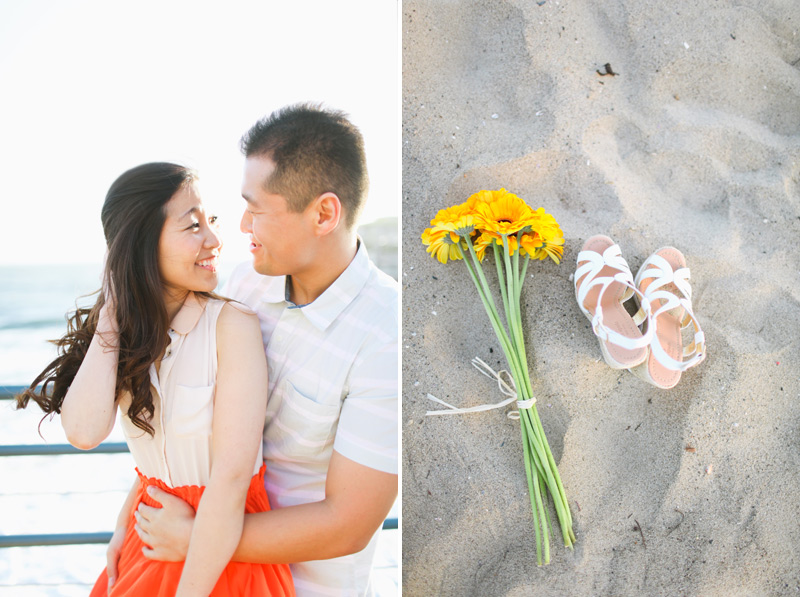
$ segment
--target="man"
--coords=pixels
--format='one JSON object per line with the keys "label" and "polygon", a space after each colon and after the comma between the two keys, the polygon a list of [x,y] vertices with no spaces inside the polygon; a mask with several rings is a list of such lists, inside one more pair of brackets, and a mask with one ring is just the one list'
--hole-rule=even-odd
{"label": "man", "polygon": [[[398,332],[396,282],[376,269],[356,235],[356,221],[366,195],[368,182],[362,136],[343,114],[308,105],[289,106],[256,123],[241,141],[246,158],[242,194],[247,204],[240,228],[250,236],[254,267],[238,267],[223,292],[258,312],[269,366],[269,397],[264,435],[265,483],[273,511],[246,515],[243,534],[233,560],[291,564],[298,595],[360,595],[369,593],[369,574],[378,532],[397,495],[397,366]],[[152,559],[184,560],[194,511],[172,495],[157,490],[151,495],[165,507],[159,510],[140,505],[136,525]]]}

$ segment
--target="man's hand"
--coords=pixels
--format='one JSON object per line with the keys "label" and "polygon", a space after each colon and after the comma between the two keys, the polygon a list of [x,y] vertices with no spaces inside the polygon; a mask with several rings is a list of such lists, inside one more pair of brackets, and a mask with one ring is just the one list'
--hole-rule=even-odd
{"label": "man's hand", "polygon": [[152,560],[180,562],[185,560],[188,550],[196,511],[187,503],[178,497],[151,485],[148,489],[149,495],[156,501],[161,504],[163,508],[156,508],[140,503],[135,514],[136,522],[135,529],[141,539],[146,546],[143,550],[145,557]]}

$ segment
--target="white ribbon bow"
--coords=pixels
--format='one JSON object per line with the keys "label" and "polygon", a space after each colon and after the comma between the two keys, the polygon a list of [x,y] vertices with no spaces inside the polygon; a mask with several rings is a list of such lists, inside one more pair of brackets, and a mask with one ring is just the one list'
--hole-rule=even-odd
{"label": "white ribbon bow", "polygon": [[[450,410],[427,411],[426,416],[461,414],[486,411],[503,407],[513,402],[517,403],[517,411],[508,412],[507,417],[515,420],[519,419],[519,410],[529,409],[536,403],[536,399],[518,400],[514,380],[506,370],[496,372],[480,358],[476,357],[470,362],[482,374],[497,381],[499,389],[508,398],[495,404],[488,404],[465,408],[458,408],[428,393],[426,398],[446,407]],[[503,378],[503,373],[508,377],[509,384]]]}

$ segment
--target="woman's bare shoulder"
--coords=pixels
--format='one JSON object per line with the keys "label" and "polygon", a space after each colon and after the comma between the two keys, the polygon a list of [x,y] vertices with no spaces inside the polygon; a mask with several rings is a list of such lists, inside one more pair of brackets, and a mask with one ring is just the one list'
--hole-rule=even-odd
{"label": "woman's bare shoulder", "polygon": [[232,310],[243,314],[252,316],[256,316],[256,312],[246,305],[235,300],[231,299],[231,300],[226,301],[221,310],[220,316],[224,315]]}
{"label": "woman's bare shoulder", "polygon": [[228,301],[223,306],[219,314],[217,321],[217,330],[218,338],[222,339],[227,336],[240,336],[243,334],[252,334],[254,330],[258,330],[260,337],[260,324],[255,312],[245,305],[234,301]]}

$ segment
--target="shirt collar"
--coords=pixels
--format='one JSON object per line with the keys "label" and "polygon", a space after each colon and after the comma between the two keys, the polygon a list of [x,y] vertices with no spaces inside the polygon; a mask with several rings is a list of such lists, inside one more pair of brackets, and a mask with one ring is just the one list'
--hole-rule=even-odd
{"label": "shirt collar", "polygon": [[195,293],[190,293],[187,297],[180,309],[171,322],[170,328],[181,335],[185,335],[192,331],[197,324],[205,308],[207,300],[201,301]]}
{"label": "shirt collar", "polygon": [[[365,285],[370,274],[370,261],[365,245],[359,237],[356,255],[348,266],[336,280],[318,297],[313,302],[296,308],[314,325],[321,330],[325,330],[353,300]],[[265,288],[262,300],[271,303],[283,302],[292,305],[286,300],[287,286],[286,276],[276,277],[275,283]]]}

